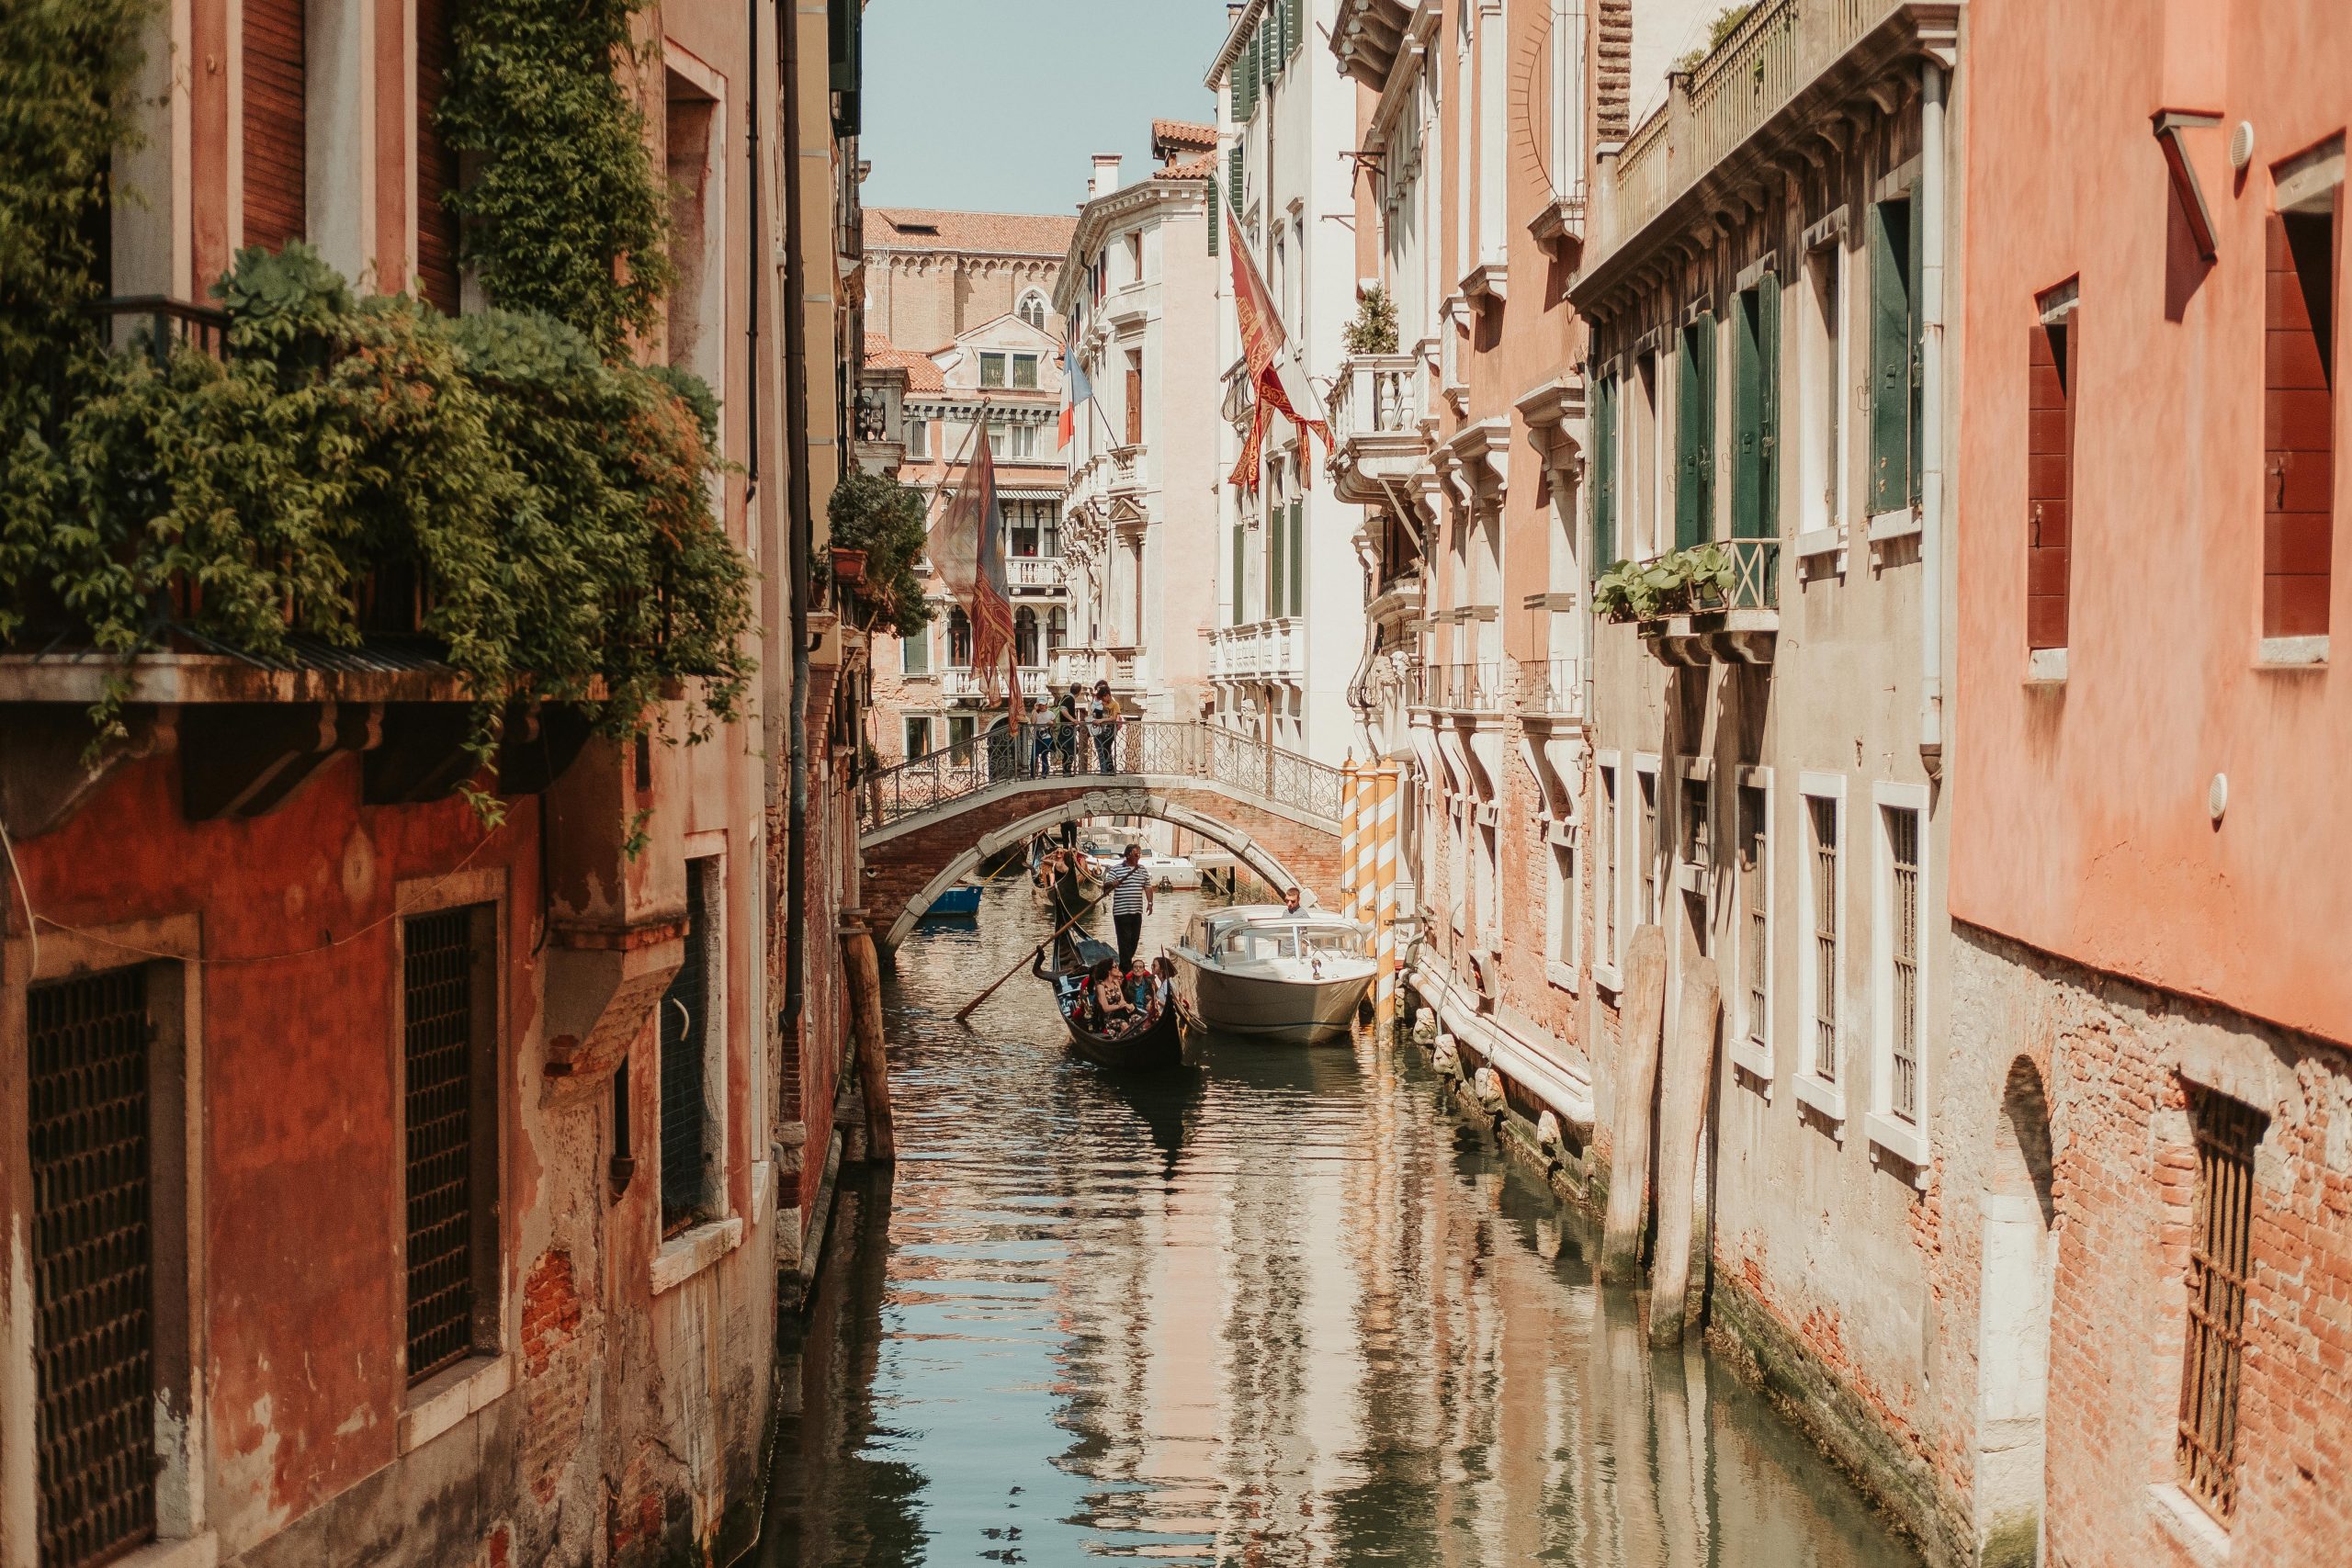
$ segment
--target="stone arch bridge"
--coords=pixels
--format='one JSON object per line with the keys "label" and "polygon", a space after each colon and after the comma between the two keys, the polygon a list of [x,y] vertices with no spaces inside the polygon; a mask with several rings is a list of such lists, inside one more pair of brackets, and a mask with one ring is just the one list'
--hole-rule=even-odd
{"label": "stone arch bridge", "polygon": [[1113,815],[1146,816],[1175,823],[1217,844],[1274,888],[1298,886],[1327,907],[1338,900],[1340,863],[1341,770],[1246,736],[1193,722],[1130,721],[1123,727],[1112,773],[1034,773],[1028,734],[982,736],[878,772],[862,784],[859,804],[865,908],[886,949],[897,946],[938,896],[989,856],[1065,821]]}

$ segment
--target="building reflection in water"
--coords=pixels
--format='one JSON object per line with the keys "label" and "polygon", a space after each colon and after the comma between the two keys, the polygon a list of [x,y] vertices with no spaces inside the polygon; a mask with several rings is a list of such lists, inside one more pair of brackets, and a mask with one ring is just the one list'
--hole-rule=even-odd
{"label": "building reflection in water", "polygon": [[[936,1021],[1005,964],[1025,928],[1015,906],[971,931],[921,939],[902,955],[895,1029],[902,1162],[894,1186],[848,1184],[802,1347],[800,1407],[780,1432],[764,1563],[1066,1562],[1106,1555],[1201,1563],[1567,1563],[1588,1568],[1914,1564],[1832,1471],[1699,1350],[1652,1355],[1630,1294],[1594,1287],[1589,1234],[1482,1134],[1444,1111],[1435,1082],[1408,1054],[1199,1043],[1182,1075],[1122,1083],[1066,1057],[1041,998],[993,1005],[981,1037]],[[1172,934],[1181,901],[1166,899],[1151,935]]]}

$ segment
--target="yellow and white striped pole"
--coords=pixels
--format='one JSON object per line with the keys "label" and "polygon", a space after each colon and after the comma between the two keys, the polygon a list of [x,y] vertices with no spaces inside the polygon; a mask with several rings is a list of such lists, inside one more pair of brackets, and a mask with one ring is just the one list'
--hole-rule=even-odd
{"label": "yellow and white striped pole", "polygon": [[1358,837],[1351,872],[1356,889],[1355,919],[1368,923],[1374,920],[1375,910],[1377,847],[1376,817],[1377,768],[1369,762],[1358,769]]}
{"label": "yellow and white striped pole", "polygon": [[1369,890],[1361,886],[1356,874],[1360,828],[1360,795],[1363,780],[1351,753],[1341,764],[1341,836],[1339,869],[1341,910],[1350,920],[1361,919],[1360,907]]}
{"label": "yellow and white striped pole", "polygon": [[1384,759],[1374,774],[1372,829],[1368,836],[1374,845],[1373,908],[1375,967],[1374,1013],[1376,1028],[1385,1041],[1394,1032],[1397,1009],[1396,877],[1399,771],[1394,759]]}

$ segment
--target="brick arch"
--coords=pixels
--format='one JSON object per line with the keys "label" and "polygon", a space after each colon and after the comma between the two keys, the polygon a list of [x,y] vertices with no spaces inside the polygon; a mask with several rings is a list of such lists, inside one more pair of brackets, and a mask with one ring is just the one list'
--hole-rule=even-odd
{"label": "brick arch", "polygon": [[1184,828],[1225,848],[1259,877],[1280,890],[1297,886],[1315,901],[1332,902],[1338,894],[1340,846],[1336,834],[1295,814],[1241,801],[1216,790],[1201,788],[1040,788],[1035,786],[978,798],[968,809],[929,815],[903,830],[886,830],[866,836],[865,905],[886,950],[898,946],[934,898],[985,859],[1042,830],[1087,818],[1119,815],[1148,817]]}

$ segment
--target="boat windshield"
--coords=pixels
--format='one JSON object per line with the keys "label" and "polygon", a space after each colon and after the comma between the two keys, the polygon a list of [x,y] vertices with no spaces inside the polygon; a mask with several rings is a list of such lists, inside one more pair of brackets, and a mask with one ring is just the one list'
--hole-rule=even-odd
{"label": "boat windshield", "polygon": [[1260,960],[1292,957],[1295,954],[1292,929],[1270,930],[1243,927],[1230,931],[1225,938],[1220,950],[1227,956]]}
{"label": "boat windshield", "polygon": [[1353,931],[1339,927],[1304,928],[1301,934],[1306,953],[1362,956],[1363,951],[1360,934]]}

